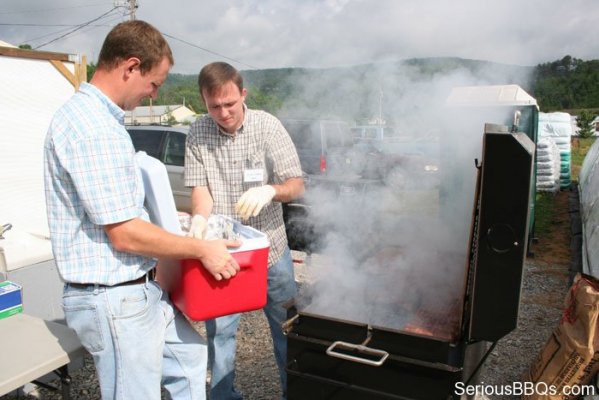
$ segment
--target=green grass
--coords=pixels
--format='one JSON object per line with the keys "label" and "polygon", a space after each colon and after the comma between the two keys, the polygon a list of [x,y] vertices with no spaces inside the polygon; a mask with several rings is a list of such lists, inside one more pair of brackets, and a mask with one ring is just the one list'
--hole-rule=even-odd
{"label": "green grass", "polygon": [[555,194],[550,192],[537,192],[535,206],[535,219],[534,223],[535,237],[543,236],[549,232],[551,227],[554,211],[554,206]]}
{"label": "green grass", "polygon": [[577,181],[582,164],[587,153],[589,149],[595,141],[595,136],[590,138],[573,138],[571,146],[571,173],[573,181]]}

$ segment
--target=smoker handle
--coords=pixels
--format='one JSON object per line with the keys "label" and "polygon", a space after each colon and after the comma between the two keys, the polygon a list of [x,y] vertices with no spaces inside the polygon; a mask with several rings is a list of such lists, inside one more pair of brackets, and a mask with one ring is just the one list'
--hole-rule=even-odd
{"label": "smoker handle", "polygon": [[[381,366],[389,356],[389,353],[385,351],[377,349],[373,349],[363,345],[353,344],[341,341],[336,341],[327,348],[326,354],[330,356],[355,362],[375,366]],[[344,347],[351,350],[356,350],[368,355],[381,357],[379,360],[372,360],[337,352],[333,351],[337,347],[341,348]]]}

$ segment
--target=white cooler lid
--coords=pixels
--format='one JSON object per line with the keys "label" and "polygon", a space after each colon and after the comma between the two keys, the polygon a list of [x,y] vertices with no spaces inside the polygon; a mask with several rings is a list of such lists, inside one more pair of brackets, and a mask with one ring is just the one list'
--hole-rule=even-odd
{"label": "white cooler lid", "polygon": [[162,162],[155,158],[148,155],[145,152],[141,151],[136,153],[137,162],[141,170],[144,184],[145,194],[145,203],[152,222],[166,230],[175,234],[182,235],[182,232],[166,168]]}

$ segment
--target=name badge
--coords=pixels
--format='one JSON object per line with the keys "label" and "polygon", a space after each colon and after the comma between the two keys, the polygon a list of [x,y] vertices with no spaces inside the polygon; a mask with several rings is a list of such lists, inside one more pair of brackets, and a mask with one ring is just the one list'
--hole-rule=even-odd
{"label": "name badge", "polygon": [[249,182],[262,182],[264,177],[264,171],[263,167],[258,169],[248,169],[244,170],[244,182],[248,183]]}

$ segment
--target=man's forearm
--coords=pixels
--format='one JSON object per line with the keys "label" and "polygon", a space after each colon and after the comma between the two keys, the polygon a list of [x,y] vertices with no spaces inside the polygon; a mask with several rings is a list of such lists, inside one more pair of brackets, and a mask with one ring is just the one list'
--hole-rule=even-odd
{"label": "man's forearm", "polygon": [[119,251],[143,255],[148,257],[163,258],[161,257],[182,259],[183,258],[196,258],[204,252],[203,243],[197,240],[176,235],[168,232],[158,226],[135,217],[134,219],[114,224],[106,225],[105,230],[113,246]]}
{"label": "man's forearm", "polygon": [[211,195],[207,187],[196,187],[192,189],[191,202],[192,200],[192,215],[200,214],[206,218],[208,218],[212,212],[213,206],[213,200]]}
{"label": "man's forearm", "polygon": [[298,177],[294,178],[290,178],[282,184],[278,185],[270,185],[275,188],[275,195],[273,199],[275,201],[286,203],[294,200],[303,195],[304,191],[304,181],[302,177]]}

